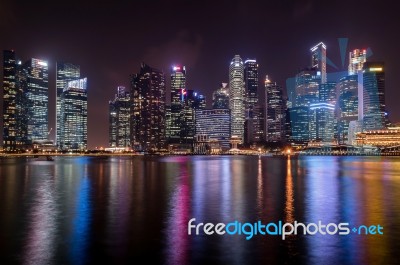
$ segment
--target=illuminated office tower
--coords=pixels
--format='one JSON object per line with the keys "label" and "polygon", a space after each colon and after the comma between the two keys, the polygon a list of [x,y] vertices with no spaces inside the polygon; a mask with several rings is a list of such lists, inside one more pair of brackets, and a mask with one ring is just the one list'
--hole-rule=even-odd
{"label": "illuminated office tower", "polygon": [[315,68],[304,68],[296,74],[295,81],[295,94],[296,96],[292,104],[293,107],[302,106],[309,106],[309,104],[319,102],[319,86],[321,83],[321,72]]}
{"label": "illuminated office tower", "polygon": [[309,127],[309,121],[310,117],[309,112],[309,107],[305,106],[299,106],[297,107],[293,107],[288,110],[288,113],[290,117],[290,122],[291,134],[290,136],[292,141],[299,142],[305,142],[309,141],[310,134]]}
{"label": "illuminated office tower", "polygon": [[16,56],[14,50],[4,50],[3,53],[3,113],[2,111],[3,119],[3,149],[9,151],[13,151],[17,149],[18,129],[18,114],[17,110],[18,102],[18,92],[19,94],[17,75],[18,77],[18,69],[21,63],[16,60]]}
{"label": "illuminated office tower", "polygon": [[222,83],[220,88],[214,91],[213,94],[213,99],[212,108],[215,109],[229,109],[229,88],[227,87],[227,83]]}
{"label": "illuminated office tower", "polygon": [[359,107],[359,112],[362,111],[362,115],[363,127],[364,130],[371,130],[382,129],[386,127],[386,115],[385,92],[385,71],[383,62],[366,62],[364,64],[362,72],[360,72],[360,76],[362,73],[362,79],[359,78],[359,82],[361,81],[359,95],[360,96],[360,93],[362,98],[359,102],[359,106],[361,107],[361,111]]}
{"label": "illuminated office tower", "polygon": [[262,137],[264,131],[260,124],[261,118],[262,110],[259,106],[258,97],[258,62],[254,59],[249,59],[244,62],[244,72],[245,94],[245,139],[245,143],[250,144],[259,142],[264,138]]}
{"label": "illuminated office tower", "polygon": [[358,75],[350,75],[340,79],[337,85],[338,96],[338,100],[337,104],[338,108],[338,142],[342,144],[348,143],[349,127],[350,122],[358,120]]}
{"label": "illuminated office tower", "polygon": [[310,49],[311,53],[311,67],[316,69],[320,72],[321,78],[321,83],[323,83],[327,82],[327,77],[326,60],[327,62],[326,56],[326,52],[327,50],[326,45],[322,42],[321,42],[316,45]]}
{"label": "illuminated office tower", "polygon": [[195,132],[195,111],[205,109],[206,102],[204,96],[192,90],[183,90],[183,108],[181,114],[181,118],[180,116],[181,124],[180,143],[187,144],[192,144],[194,140]]}
{"label": "illuminated office tower", "polygon": [[165,129],[166,139],[170,139],[171,120],[171,107],[170,105],[166,105],[165,110],[165,115],[166,127]]}
{"label": "illuminated office tower", "polygon": [[60,96],[60,149],[65,150],[78,150],[83,151],[87,149],[87,112],[88,114],[87,105],[87,77],[72,81],[68,81]]}
{"label": "illuminated office tower", "polygon": [[56,65],[56,143],[57,147],[60,147],[60,137],[61,129],[60,125],[61,111],[61,95],[68,82],[71,81],[76,80],[80,78],[80,66],[69,63],[61,62],[57,62]]}
{"label": "illuminated office tower", "polygon": [[26,114],[27,126],[26,144],[29,144],[36,140],[48,140],[48,64],[46,61],[32,58],[23,64],[21,72],[21,87],[25,103],[23,103]]}
{"label": "illuminated office tower", "polygon": [[246,101],[247,116],[252,119],[253,113],[252,113],[254,106],[258,104],[258,65],[256,61],[257,60],[253,60],[249,59],[244,62],[244,81],[245,85]]}
{"label": "illuminated office tower", "polygon": [[350,52],[349,53],[349,58],[348,75],[355,75],[364,68],[363,67],[363,66],[366,61],[366,57],[367,53],[365,49],[361,50],[362,49],[356,49]]}
{"label": "illuminated office tower", "polygon": [[319,101],[322,102],[329,103],[335,105],[337,100],[336,89],[337,82],[327,82],[326,83],[320,84],[319,87]]}
{"label": "illuminated office tower", "polygon": [[122,86],[117,87],[117,93],[114,99],[109,102],[109,147],[130,147],[131,145],[130,141],[131,133],[131,118],[130,114],[131,108],[131,100],[130,93]]}
{"label": "illuminated office tower", "polygon": [[224,149],[229,149],[230,143],[230,109],[220,109],[216,108],[211,110],[207,109],[196,110],[195,115],[196,124],[195,125],[196,131],[196,135],[207,135],[211,141],[213,139],[218,141]]}
{"label": "illuminated office tower", "polygon": [[334,139],[334,127],[335,129],[334,116],[335,106],[336,105],[324,102],[316,103],[311,104],[309,109],[310,113],[310,123],[309,130],[310,134],[309,139],[313,141],[332,142]]}
{"label": "illuminated office tower", "polygon": [[265,135],[266,141],[271,142],[281,142],[285,140],[285,120],[286,104],[283,98],[283,94],[282,89],[276,82],[271,82],[266,75],[265,86],[265,99],[266,103],[265,118]]}
{"label": "illuminated office tower", "polygon": [[229,69],[229,82],[230,92],[229,90],[231,117],[231,137],[238,137],[240,142],[243,143],[244,139],[245,112],[245,102],[244,95],[245,97],[244,84],[244,67],[243,62],[239,55],[235,55],[230,64]]}
{"label": "illuminated office tower", "polygon": [[179,66],[177,65],[172,67],[171,76],[171,118],[169,132],[169,140],[168,138],[169,143],[180,143],[181,141],[182,114],[184,107],[184,95],[186,92],[186,70],[185,66]]}
{"label": "illuminated office tower", "polygon": [[131,141],[132,145],[144,151],[156,151],[165,147],[165,129],[166,125],[165,114],[166,87],[165,82],[165,76],[163,72],[142,63],[139,73],[132,76],[131,87],[132,106],[131,111],[132,124]]}

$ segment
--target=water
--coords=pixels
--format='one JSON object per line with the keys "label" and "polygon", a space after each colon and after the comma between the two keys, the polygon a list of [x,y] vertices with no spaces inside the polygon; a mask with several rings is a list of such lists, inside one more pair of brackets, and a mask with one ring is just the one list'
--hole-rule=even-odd
{"label": "water", "polygon": [[[0,158],[0,264],[138,264],[140,260],[148,264],[333,264],[395,264],[400,246],[400,159],[387,157],[314,157],[286,158],[239,156],[174,156],[165,157],[58,157],[52,162],[21,158]],[[280,236],[256,235],[248,241],[244,235],[187,235],[188,220],[195,217],[197,222],[227,223],[237,220],[241,222],[301,222],[305,223],[321,221],[325,224],[347,222],[353,225],[380,225],[384,227],[384,235],[378,235],[292,235],[283,240]]]}

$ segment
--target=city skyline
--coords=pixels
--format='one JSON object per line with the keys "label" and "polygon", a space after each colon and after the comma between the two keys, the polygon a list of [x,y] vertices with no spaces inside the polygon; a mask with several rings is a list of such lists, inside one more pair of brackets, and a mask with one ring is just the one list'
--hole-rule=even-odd
{"label": "city skyline", "polygon": [[[206,95],[209,106],[212,93],[223,82],[228,82],[228,71],[226,66],[234,54],[240,54],[243,59],[255,58],[260,65],[259,76],[268,75],[286,90],[285,80],[295,75],[298,69],[307,66],[309,55],[307,51],[322,40],[327,46],[327,57],[342,71],[347,71],[348,61],[347,54],[342,68],[337,38],[350,37],[347,52],[356,48],[372,48],[374,61],[384,61],[386,68],[386,88],[387,108],[392,121],[399,121],[400,112],[395,102],[397,95],[396,85],[399,81],[395,73],[399,63],[397,51],[394,44],[387,41],[394,18],[390,10],[384,3],[372,7],[367,4],[361,6],[351,3],[344,5],[332,3],[322,4],[312,1],[303,1],[299,3],[265,4],[256,2],[250,5],[240,1],[218,3],[214,6],[208,23],[200,26],[196,18],[203,8],[199,3],[191,6],[180,1],[171,1],[179,6],[175,12],[168,4],[136,4],[134,8],[155,6],[157,10],[153,13],[140,14],[130,22],[131,16],[125,10],[131,9],[122,4],[113,6],[99,4],[94,7],[86,3],[79,5],[73,3],[68,7],[62,7],[77,17],[72,24],[56,20],[52,10],[61,7],[54,3],[20,5],[9,2],[2,2],[0,28],[3,38],[1,43],[2,49],[15,49],[20,58],[39,58],[49,62],[49,99],[55,98],[55,65],[58,60],[80,65],[82,70],[81,76],[88,76],[89,148],[108,145],[108,114],[107,101],[114,96],[116,86],[129,86],[129,75],[137,71],[137,66],[142,61],[162,70],[167,76],[171,65],[177,64],[184,65],[188,68],[187,86]],[[361,14],[369,14],[372,9],[379,13],[386,9],[387,15],[381,19],[363,20],[359,22],[353,19],[351,6],[358,6]],[[236,29],[227,28],[228,22],[220,23],[219,14],[223,12],[236,11],[240,15]],[[161,16],[154,22],[130,33],[135,33],[134,37],[129,37],[124,31],[138,24],[143,17],[150,19],[157,17]],[[49,102],[49,128],[53,128],[50,138],[55,139],[55,102]],[[271,14],[268,20],[273,20],[274,24],[269,24],[259,10],[267,6],[281,16]],[[320,18],[319,23],[313,26],[313,31],[299,30],[302,25],[307,25],[316,18]],[[250,17],[254,18],[261,27],[245,28],[245,21]],[[105,13],[108,18],[118,18],[115,22],[108,26],[100,20]],[[169,20],[159,12],[163,7],[171,11],[168,16],[174,15],[174,20]],[[328,64],[327,73],[339,71]],[[156,29],[157,21],[166,21],[165,25]],[[154,38],[148,36],[149,29],[155,29]],[[27,23],[33,16],[40,17],[31,24]],[[341,22],[335,19],[336,12],[341,14]],[[224,33],[225,38],[219,38],[219,30]],[[177,25],[178,20],[186,21],[184,25]],[[133,45],[132,40],[142,39]],[[244,32],[240,36],[236,35],[237,31]],[[262,25],[269,25],[266,30]],[[248,36],[255,36],[252,40]]]}

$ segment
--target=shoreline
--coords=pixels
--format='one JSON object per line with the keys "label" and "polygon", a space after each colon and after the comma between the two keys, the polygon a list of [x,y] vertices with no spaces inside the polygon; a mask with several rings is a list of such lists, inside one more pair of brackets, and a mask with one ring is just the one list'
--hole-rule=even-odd
{"label": "shoreline", "polygon": [[355,156],[353,157],[366,156],[374,157],[381,156],[391,156],[395,157],[400,156],[400,152],[395,153],[369,154],[296,154],[292,155],[280,154],[222,154],[146,154],[116,153],[82,154],[33,154],[29,153],[13,154],[9,154],[1,153],[0,158],[15,158],[13,157],[25,158],[52,157],[157,157],[190,156],[244,156],[267,157],[291,157],[314,156]]}

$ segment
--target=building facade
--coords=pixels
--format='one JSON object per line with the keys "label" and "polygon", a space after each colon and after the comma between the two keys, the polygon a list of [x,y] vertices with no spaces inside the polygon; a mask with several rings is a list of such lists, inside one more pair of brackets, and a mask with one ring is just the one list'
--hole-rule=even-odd
{"label": "building facade", "polygon": [[349,137],[349,125],[351,121],[358,121],[358,75],[350,75],[340,79],[337,85],[338,97],[337,107],[338,115],[338,142],[342,144],[348,143]]}
{"label": "building facade", "polygon": [[226,83],[222,83],[220,88],[214,91],[213,94],[212,108],[215,109],[229,109],[229,89],[227,86],[228,84]]}
{"label": "building facade", "polygon": [[373,130],[382,129],[386,128],[386,114],[385,91],[385,72],[384,63],[380,62],[365,62],[362,73],[362,82],[361,86],[362,92],[360,93],[362,96],[362,110],[363,130]]}
{"label": "building facade", "polygon": [[[163,72],[159,70],[142,63],[139,73],[132,76],[131,87],[132,106],[131,109],[131,122],[132,126],[131,135],[132,135],[131,144],[137,149],[145,151],[156,151],[165,148],[166,139],[165,138],[166,133],[165,130],[166,124],[165,115],[166,91],[165,76]],[[171,110],[171,117],[172,115],[172,108]]]}
{"label": "building facade", "polygon": [[17,104],[19,90],[18,86],[18,82],[17,78],[19,65],[14,51],[12,50],[4,50],[3,53],[3,105],[2,113],[3,119],[3,146],[4,150],[9,151],[14,151],[17,149],[18,129],[18,115]]}
{"label": "building facade", "polygon": [[114,99],[109,102],[109,147],[131,147],[131,100],[130,93],[122,86],[117,87],[117,93]]}
{"label": "building facade", "polygon": [[26,112],[23,116],[25,116],[27,121],[26,131],[27,135],[27,144],[29,144],[36,140],[47,140],[49,131],[48,124],[48,62],[43,60],[32,58],[22,65],[21,82],[21,87],[24,99],[23,99]]}
{"label": "building facade", "polygon": [[60,149],[65,150],[76,150],[83,151],[87,149],[87,118],[88,114],[87,103],[87,77],[72,81],[68,81],[60,96],[60,117]]}
{"label": "building facade", "polygon": [[285,124],[286,116],[285,118],[286,108],[286,104],[283,98],[283,94],[282,89],[276,82],[271,82],[267,75],[265,82],[265,99],[266,103],[265,112],[265,138],[267,142],[281,142],[285,141]]}
{"label": "building facade", "polygon": [[208,139],[212,140],[216,140],[219,142],[223,149],[229,149],[229,141],[231,136],[230,133],[230,124],[231,126],[230,119],[230,109],[217,109],[207,110],[203,110],[196,110],[196,126],[195,124],[196,131],[196,135],[206,135]]}
{"label": "building facade", "polygon": [[57,62],[56,65],[56,143],[57,147],[60,147],[61,127],[60,128],[61,110],[61,95],[66,87],[69,81],[78,80],[80,77],[80,66],[71,63],[61,62]]}
{"label": "building facade", "polygon": [[334,116],[335,106],[336,105],[324,102],[314,103],[310,105],[310,125],[309,129],[310,131],[310,135],[309,139],[312,141],[321,141],[326,143],[330,143],[334,141],[334,128],[335,130]]}
{"label": "building facade", "polygon": [[245,114],[245,97],[244,78],[244,67],[243,62],[239,55],[235,55],[230,64],[229,69],[229,95],[230,99],[229,103],[231,114],[231,137],[238,137],[240,143],[244,143],[244,136]]}
{"label": "building facade", "polygon": [[181,137],[182,119],[184,115],[183,113],[184,107],[184,96],[186,93],[186,70],[185,66],[176,65],[172,67],[170,79],[171,81],[171,117],[169,131],[169,136],[168,143],[181,143]]}
{"label": "building facade", "polygon": [[326,59],[327,49],[326,45],[322,42],[321,42],[316,45],[310,49],[311,53],[311,67],[316,69],[320,72],[321,78],[321,83],[323,83],[327,82],[327,76]]}

